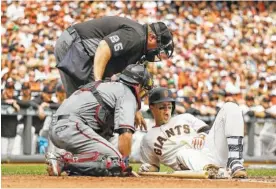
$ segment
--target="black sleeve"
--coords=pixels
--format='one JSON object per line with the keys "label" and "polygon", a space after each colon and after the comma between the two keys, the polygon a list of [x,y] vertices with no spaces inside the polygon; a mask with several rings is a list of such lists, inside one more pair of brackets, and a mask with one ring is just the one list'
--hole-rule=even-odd
{"label": "black sleeve", "polygon": [[211,128],[210,126],[206,125],[206,126],[201,128],[196,132],[199,133],[204,133],[209,134],[209,132]]}
{"label": "black sleeve", "polygon": [[[140,46],[140,38],[138,33],[132,28],[123,28],[125,29],[120,29],[104,37],[104,39],[107,43],[109,46],[111,50],[112,57],[117,57],[127,53],[133,49],[134,48],[139,48]],[[137,49],[137,51],[140,51],[140,49]]]}

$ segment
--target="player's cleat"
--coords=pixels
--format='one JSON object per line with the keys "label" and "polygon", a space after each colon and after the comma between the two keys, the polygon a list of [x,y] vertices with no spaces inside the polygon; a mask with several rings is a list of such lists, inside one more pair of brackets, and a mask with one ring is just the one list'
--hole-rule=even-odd
{"label": "player's cleat", "polygon": [[220,178],[219,173],[219,169],[221,169],[217,166],[213,164],[209,164],[207,165],[202,169],[208,172],[208,178],[213,179],[215,179]]}
{"label": "player's cleat", "polygon": [[246,171],[242,163],[243,162],[239,160],[235,160],[235,159],[231,161],[229,165],[231,172],[231,177],[234,178],[247,178],[248,176]]}
{"label": "player's cleat", "polygon": [[243,167],[242,169],[239,169],[232,173],[231,177],[234,178],[244,179],[248,178],[248,176],[246,171]]}
{"label": "player's cleat", "polygon": [[63,170],[63,167],[64,165],[54,153],[48,152],[47,153],[45,156],[46,157],[47,171],[50,177],[51,176],[60,176]]}

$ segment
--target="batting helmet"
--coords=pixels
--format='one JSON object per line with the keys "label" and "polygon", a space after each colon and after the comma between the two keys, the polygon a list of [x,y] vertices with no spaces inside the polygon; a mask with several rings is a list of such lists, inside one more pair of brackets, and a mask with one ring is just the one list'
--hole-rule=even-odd
{"label": "batting helmet", "polygon": [[128,65],[122,72],[119,77],[119,80],[127,85],[131,86],[141,84],[142,89],[144,89],[148,91],[152,89],[153,85],[153,82],[152,77],[144,65],[136,64],[130,64],[132,65]]}
{"label": "batting helmet", "polygon": [[172,95],[172,93],[169,89],[161,87],[157,87],[159,88],[155,88],[150,91],[149,96],[149,103],[150,105],[162,102],[172,102],[173,107],[172,108],[172,113],[174,112],[175,106],[175,100]]}

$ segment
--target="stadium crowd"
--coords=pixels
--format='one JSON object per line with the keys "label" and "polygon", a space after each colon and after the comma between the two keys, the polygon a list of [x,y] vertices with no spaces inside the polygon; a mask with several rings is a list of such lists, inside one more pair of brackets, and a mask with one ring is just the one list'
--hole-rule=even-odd
{"label": "stadium crowd", "polygon": [[[10,1],[1,1],[1,37],[2,41],[1,64],[1,98],[2,104],[12,104],[16,110],[27,106],[31,106],[39,111],[38,116],[33,118],[35,134],[39,134],[46,117],[43,111],[45,107],[55,108],[65,98],[63,89],[60,83],[58,71],[55,67],[54,46],[57,39],[64,29],[74,23],[105,16],[115,15],[128,17],[141,23],[149,23],[157,21],[162,21],[166,23],[173,33],[175,46],[173,59],[164,59],[160,62],[148,64],[148,68],[154,76],[155,85],[171,88],[179,102],[177,110],[179,113],[188,112],[198,115],[216,115],[218,108],[226,101],[234,101],[241,105],[246,115],[276,119],[276,22],[276,2],[221,2],[217,1],[211,2],[153,1],[146,2],[124,1],[109,2],[91,1]],[[1,115],[2,138],[15,138],[17,125],[21,123],[22,119]],[[271,141],[263,141],[268,144],[268,153],[275,153],[276,147],[276,128],[275,123],[266,127],[262,125],[258,135],[269,134]]]}

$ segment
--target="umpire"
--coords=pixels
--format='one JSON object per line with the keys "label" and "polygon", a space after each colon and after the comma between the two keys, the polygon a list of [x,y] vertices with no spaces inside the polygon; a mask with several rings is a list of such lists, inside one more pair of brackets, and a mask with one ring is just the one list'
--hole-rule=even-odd
{"label": "umpire", "polygon": [[102,18],[90,20],[85,22],[76,24],[69,27],[63,32],[57,41],[55,47],[55,55],[57,63],[57,67],[60,71],[61,79],[68,97],[81,86],[89,82],[109,78],[114,74],[120,73],[128,65],[138,63],[136,62],[146,60],[152,62],[158,59],[161,59],[161,54],[165,54],[167,57],[171,57],[173,50],[173,42],[171,33],[163,22],[142,25],[134,21],[127,18],[112,16],[108,16]]}

